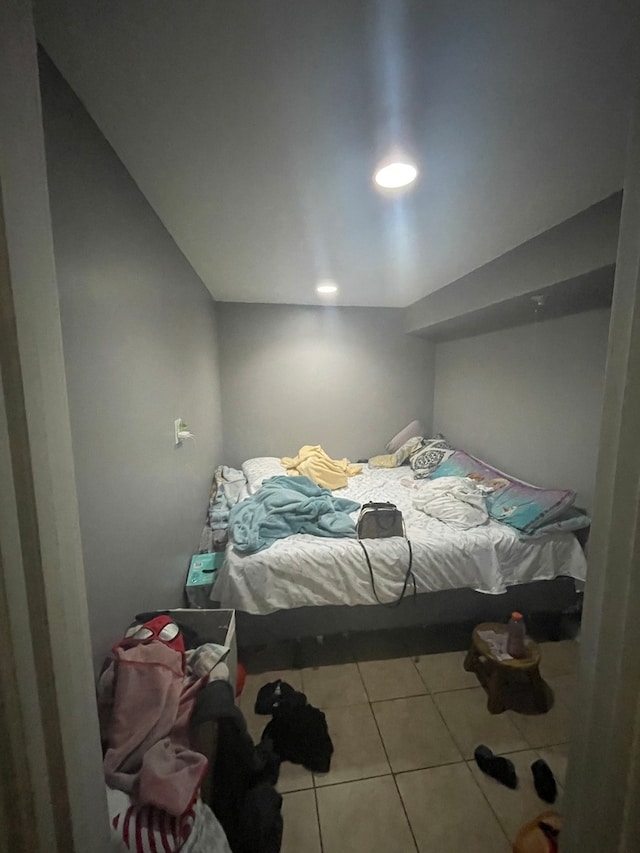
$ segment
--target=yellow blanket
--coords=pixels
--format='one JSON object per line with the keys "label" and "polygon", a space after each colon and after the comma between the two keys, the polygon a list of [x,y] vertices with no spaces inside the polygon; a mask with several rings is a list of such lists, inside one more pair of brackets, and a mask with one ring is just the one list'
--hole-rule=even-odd
{"label": "yellow blanket", "polygon": [[329,457],[319,444],[318,446],[303,446],[296,457],[284,457],[280,460],[282,465],[287,469],[287,474],[291,476],[306,476],[319,485],[332,490],[345,487],[348,481],[348,477],[360,474],[363,468],[359,465],[353,464],[347,459],[335,460]]}

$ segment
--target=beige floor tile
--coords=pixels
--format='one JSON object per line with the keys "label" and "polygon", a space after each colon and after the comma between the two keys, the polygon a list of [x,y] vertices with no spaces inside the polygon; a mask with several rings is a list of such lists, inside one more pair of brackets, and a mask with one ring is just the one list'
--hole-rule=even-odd
{"label": "beige floor tile", "polygon": [[512,721],[525,739],[528,745],[533,748],[554,745],[568,742],[570,738],[572,715],[568,707],[560,701],[556,701],[553,707],[546,714],[532,715],[520,714],[509,710],[507,714]]}
{"label": "beige floor tile", "polygon": [[508,838],[512,841],[522,825],[549,806],[539,798],[534,788],[531,764],[539,758],[538,753],[534,751],[526,751],[511,754],[507,756],[514,764],[519,781],[518,788],[513,791],[482,772],[474,761],[469,763],[470,770],[498,818]]}
{"label": "beige floor tile", "polygon": [[552,676],[561,675],[576,674],[578,667],[578,661],[580,646],[575,640],[565,640],[557,642],[545,642],[540,644],[541,656],[540,672],[545,680]]}
{"label": "beige floor tile", "polygon": [[478,686],[478,681],[475,673],[470,673],[464,670],[463,663],[467,652],[450,652],[438,654],[420,656],[415,664],[429,691],[434,693]]}
{"label": "beige floor tile", "polygon": [[537,750],[540,757],[545,760],[551,769],[559,785],[564,788],[566,783],[566,777],[569,749],[569,744],[559,744],[554,746],[544,747]]}
{"label": "beige floor tile", "polygon": [[511,849],[497,819],[480,790],[466,764],[456,764],[399,774],[396,779],[420,853],[433,853],[438,850],[444,853],[507,853]]}
{"label": "beige floor tile", "polygon": [[330,771],[326,774],[315,774],[316,786],[322,786],[372,777],[390,773],[390,769],[371,708],[369,704],[359,704],[341,708],[327,709],[325,712],[329,731],[334,747]]}
{"label": "beige floor tile", "polygon": [[556,676],[550,677],[547,681],[553,692],[555,701],[564,704],[572,713],[574,712],[577,692],[577,677],[574,675],[567,675],[563,676]]}
{"label": "beige floor tile", "polygon": [[511,752],[528,748],[529,744],[510,718],[510,711],[495,716],[488,712],[486,704],[486,693],[481,687],[471,689],[435,694],[433,698],[441,713],[449,730],[465,758],[472,759],[475,746],[484,743],[497,753]]}
{"label": "beige floor tile", "polygon": [[379,727],[392,770],[398,772],[462,761],[460,752],[442,720],[431,696],[418,696],[374,703],[372,707]]}
{"label": "beige floor tile", "polygon": [[[324,853],[371,853],[375,851],[387,851],[395,853],[415,853],[415,846],[397,790],[392,776],[380,777],[317,789],[318,806]],[[304,846],[300,846],[300,853],[308,849]],[[421,807],[426,811],[424,802]]]}
{"label": "beige floor tile", "polygon": [[281,853],[321,853],[321,848],[314,790],[306,790],[293,793],[288,793],[283,796],[282,810],[284,826]]}
{"label": "beige floor tile", "polygon": [[276,787],[279,792],[284,794],[288,792],[297,791],[313,788],[313,774],[300,765],[285,761],[280,766],[280,770],[278,782]]}
{"label": "beige floor tile", "polygon": [[[246,679],[244,688],[242,693],[238,700],[239,706],[247,718],[249,713],[253,713],[255,702],[258,692],[263,685],[280,679],[288,683],[296,690],[302,691],[302,683],[301,670],[282,670],[266,672],[258,675],[248,675]],[[270,717],[264,717],[265,725],[269,721]]]}
{"label": "beige floor tile", "polygon": [[340,707],[367,702],[368,700],[356,663],[345,664],[315,668],[306,668],[302,670],[303,689],[307,696],[309,703],[322,709]]}
{"label": "beige floor tile", "polygon": [[358,664],[363,681],[370,701],[384,700],[424,694],[427,692],[424,684],[410,658],[399,658],[395,659],[363,662]]}

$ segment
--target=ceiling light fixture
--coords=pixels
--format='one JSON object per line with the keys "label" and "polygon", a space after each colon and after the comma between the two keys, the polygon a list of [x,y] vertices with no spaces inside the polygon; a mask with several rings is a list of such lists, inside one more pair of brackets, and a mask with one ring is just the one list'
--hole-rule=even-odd
{"label": "ceiling light fixture", "polygon": [[319,283],[316,288],[317,293],[323,295],[328,295],[335,294],[338,289],[337,285],[330,281],[326,280]]}
{"label": "ceiling light fixture", "polygon": [[415,181],[418,175],[418,170],[416,165],[408,159],[394,157],[383,160],[378,166],[374,175],[374,180],[379,188],[393,190],[407,187]]}

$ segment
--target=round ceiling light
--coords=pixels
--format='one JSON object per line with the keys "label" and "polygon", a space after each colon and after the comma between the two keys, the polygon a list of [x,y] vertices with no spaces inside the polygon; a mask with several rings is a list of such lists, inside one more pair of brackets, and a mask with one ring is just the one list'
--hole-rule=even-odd
{"label": "round ceiling light", "polygon": [[387,159],[378,166],[374,175],[374,181],[381,189],[400,189],[408,186],[414,182],[418,175],[418,170],[415,164],[406,159],[394,159],[391,160]]}
{"label": "round ceiling light", "polygon": [[338,289],[337,285],[333,282],[328,280],[324,280],[319,283],[316,288],[317,293],[323,295],[328,295],[335,294]]}

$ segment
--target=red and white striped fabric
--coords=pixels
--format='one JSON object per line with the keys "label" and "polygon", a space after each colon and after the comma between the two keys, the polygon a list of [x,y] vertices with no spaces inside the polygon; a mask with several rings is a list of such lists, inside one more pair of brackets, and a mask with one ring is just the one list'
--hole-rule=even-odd
{"label": "red and white striped fabric", "polygon": [[178,853],[187,841],[193,829],[195,818],[195,813],[193,807],[179,817],[172,816],[160,809],[150,806],[139,807],[132,804],[126,793],[110,791],[108,796],[112,833],[126,850],[136,853]]}

